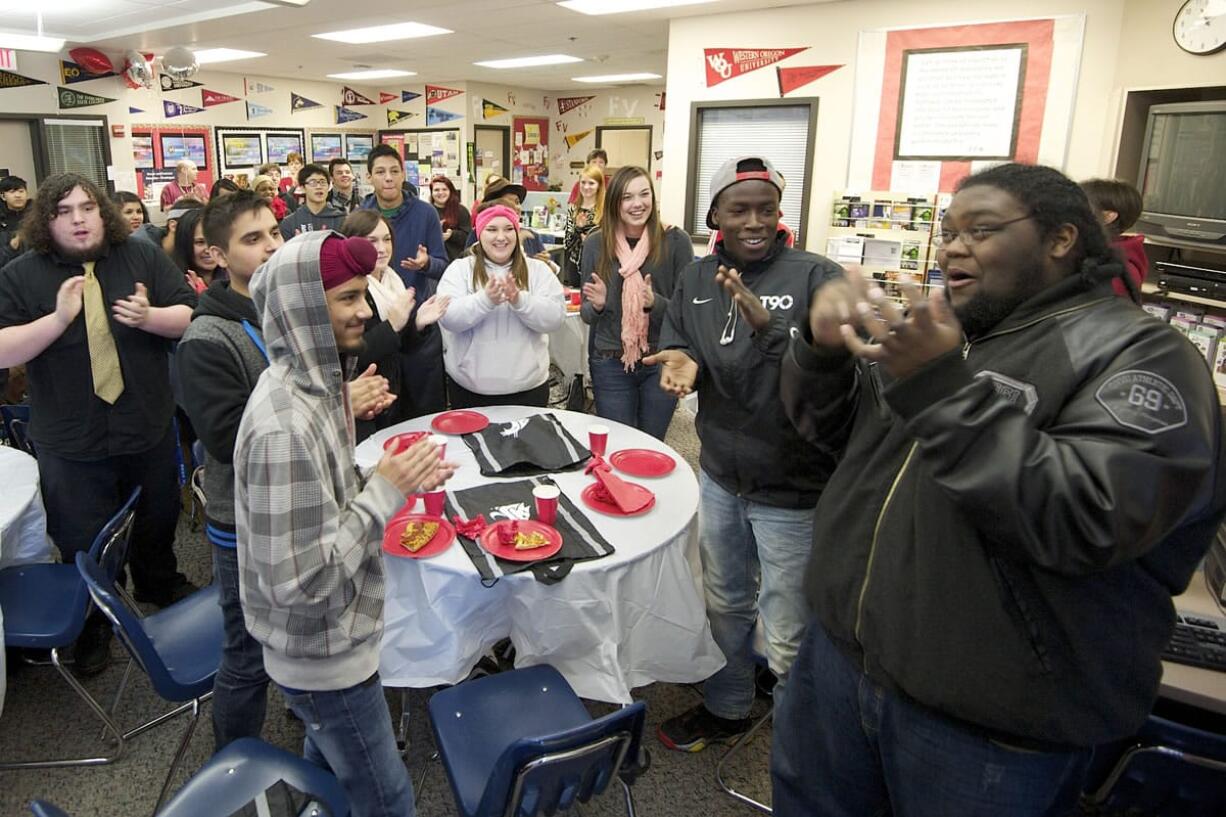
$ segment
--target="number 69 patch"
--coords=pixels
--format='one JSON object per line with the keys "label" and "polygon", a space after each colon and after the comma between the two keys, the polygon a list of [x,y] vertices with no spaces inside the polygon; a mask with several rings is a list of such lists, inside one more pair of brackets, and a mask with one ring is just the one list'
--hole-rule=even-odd
{"label": "number 69 patch", "polygon": [[1187,409],[1184,399],[1176,387],[1167,379],[1151,372],[1136,370],[1127,370],[1114,375],[1101,385],[1095,395],[1097,400],[1120,425],[1153,435],[1182,427],[1187,423]]}

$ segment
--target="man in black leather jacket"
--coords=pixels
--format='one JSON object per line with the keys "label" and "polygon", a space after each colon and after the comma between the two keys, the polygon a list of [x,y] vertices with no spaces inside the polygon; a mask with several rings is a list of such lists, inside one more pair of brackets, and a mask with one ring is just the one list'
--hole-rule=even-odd
{"label": "man in black leather jacket", "polygon": [[1172,597],[1184,591],[1225,510],[1220,408],[1205,360],[1174,330],[1113,295],[1109,280],[1123,272],[1077,185],[1050,168],[1005,164],[964,179],[940,225],[938,261],[948,288],[925,299],[915,291],[906,315],[854,272],[819,289],[806,331],[797,331],[784,360],[781,389],[790,416],[804,436],[843,454],[817,508],[806,590],[814,614],[775,722],[773,764],[774,804],[777,815],[949,814],[972,815],[1063,815],[1076,800],[1092,745],[1133,734],[1152,708],[1161,674],[1160,654],[1174,627]]}

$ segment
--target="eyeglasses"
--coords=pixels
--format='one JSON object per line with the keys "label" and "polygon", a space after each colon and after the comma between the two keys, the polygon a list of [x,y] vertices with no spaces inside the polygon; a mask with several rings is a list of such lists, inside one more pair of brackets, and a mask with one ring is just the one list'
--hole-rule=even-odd
{"label": "eyeglasses", "polygon": [[309,187],[327,187],[330,183],[326,180],[317,178],[313,178],[305,182],[304,186]]}
{"label": "eyeglasses", "polygon": [[943,247],[952,244],[956,239],[960,238],[965,246],[970,246],[980,243],[995,234],[1002,231],[1009,225],[1029,219],[1034,218],[1034,213],[994,224],[987,224],[977,225],[958,231],[942,229],[935,237],[933,243],[938,247]]}

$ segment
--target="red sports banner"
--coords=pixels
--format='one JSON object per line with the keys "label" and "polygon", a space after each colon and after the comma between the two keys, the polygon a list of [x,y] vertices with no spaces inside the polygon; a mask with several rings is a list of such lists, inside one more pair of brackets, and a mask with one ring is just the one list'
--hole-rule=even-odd
{"label": "red sports banner", "polygon": [[379,97],[379,104],[384,104],[399,100],[399,95],[385,92],[380,92]]}
{"label": "red sports banner", "polygon": [[704,49],[707,87],[710,87],[741,75],[773,64],[808,49],[808,47],[768,49],[710,48]]}
{"label": "red sports banner", "polygon": [[203,89],[201,90],[202,102],[203,107],[209,107],[221,104],[240,101],[240,98],[218,92]]}
{"label": "red sports banner", "polygon": [[436,103],[464,93],[462,90],[452,89],[439,86],[425,85],[428,106]]}
{"label": "red sports banner", "polygon": [[841,65],[823,65],[821,66],[787,67],[777,67],[777,76],[781,97],[796,89],[812,82],[844,66]]}

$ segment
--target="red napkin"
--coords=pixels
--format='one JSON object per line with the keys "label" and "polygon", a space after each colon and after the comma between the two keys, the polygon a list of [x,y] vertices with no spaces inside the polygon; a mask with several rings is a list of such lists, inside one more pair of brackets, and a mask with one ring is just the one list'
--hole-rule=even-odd
{"label": "red napkin", "polygon": [[453,521],[456,531],[461,535],[474,541],[478,540],[481,534],[488,525],[483,515],[478,515],[475,519],[464,521],[458,515],[453,517]]}
{"label": "red napkin", "polygon": [[607,494],[609,499],[614,504],[624,513],[629,514],[639,510],[652,500],[651,492],[641,493],[633,491],[630,484],[613,474],[609,467],[591,469],[603,491],[597,491],[598,494]]}

